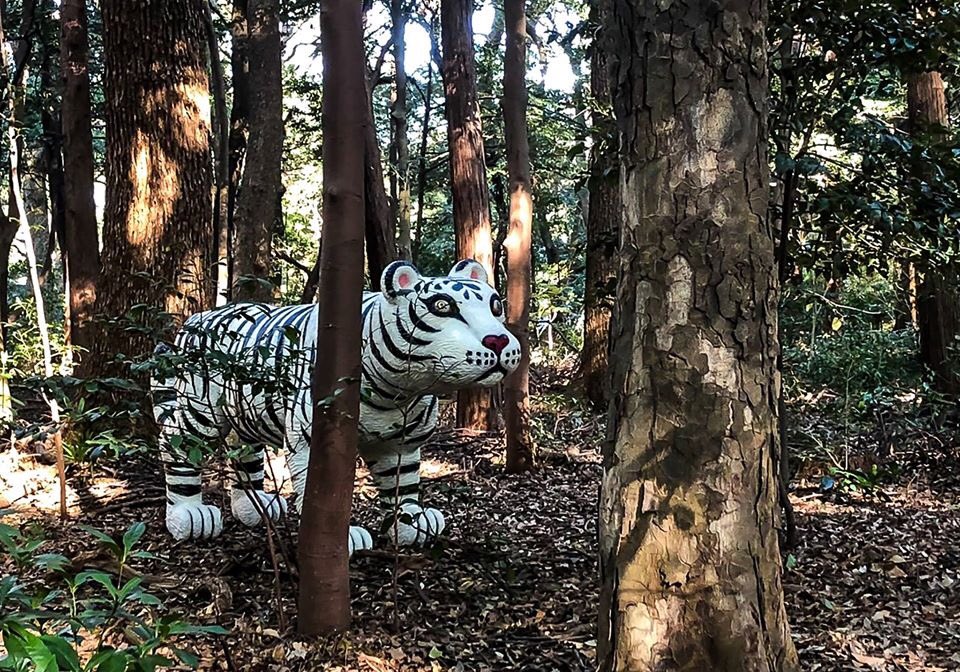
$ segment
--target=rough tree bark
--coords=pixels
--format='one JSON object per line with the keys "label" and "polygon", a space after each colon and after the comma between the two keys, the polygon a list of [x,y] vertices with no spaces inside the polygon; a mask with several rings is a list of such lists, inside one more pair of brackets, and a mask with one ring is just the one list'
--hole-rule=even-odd
{"label": "rough tree bark", "polygon": [[[474,258],[484,266],[490,279],[494,279],[492,239],[481,119],[477,94],[477,82],[472,23],[473,0],[440,0],[442,57],[445,92],[451,186],[457,258]],[[457,427],[475,430],[487,429],[491,393],[487,390],[465,390],[458,393]]]}
{"label": "rough tree bark", "polygon": [[504,71],[503,108],[510,195],[509,228],[504,244],[507,258],[506,271],[507,326],[521,344],[522,354],[519,369],[503,382],[506,433],[506,471],[513,473],[530,470],[534,467],[535,449],[530,429],[529,380],[530,349],[529,344],[529,325],[531,286],[532,202],[527,121],[526,117],[527,93],[525,78],[526,68],[526,31],[525,0],[504,0],[506,40]]}
{"label": "rough tree bark", "polygon": [[[616,278],[616,255],[622,216],[618,179],[617,144],[616,128],[610,107],[610,87],[608,70],[608,59],[602,39],[602,33],[598,30],[592,46],[591,58],[592,132],[594,144],[591,150],[588,187],[589,195],[586,227],[587,241],[584,304],[584,343],[581,364],[586,396],[596,410],[606,410],[609,400],[609,379],[608,360],[610,321]],[[593,20],[598,27],[610,13],[609,0],[598,0],[593,5]]]}
{"label": "rough tree bark", "polygon": [[234,299],[270,303],[274,301],[276,289],[271,283],[273,279],[272,239],[280,214],[282,184],[281,167],[283,140],[281,42],[279,20],[279,0],[247,0],[247,18],[246,53],[248,66],[245,85],[249,93],[248,124],[249,129],[242,177],[234,220],[235,241],[234,250]]}
{"label": "rough tree bark", "polygon": [[[88,66],[88,44],[86,0],[64,0],[61,5],[61,69],[63,81],[61,112],[64,179],[64,202],[65,256],[69,298],[69,333],[71,345],[82,352],[89,352],[92,346],[93,330],[91,326],[100,272],[99,237],[94,196],[94,160],[91,121],[90,82]],[[75,375],[84,376],[90,371],[91,358],[81,353],[77,359]]]}
{"label": "rough tree bark", "polygon": [[391,106],[391,118],[394,141],[391,154],[395,176],[396,198],[394,205],[397,234],[397,243],[400,259],[412,260],[409,172],[409,148],[407,134],[407,79],[405,69],[405,34],[408,11],[404,0],[391,0],[391,10],[393,34],[393,48],[395,67],[394,95]]}
{"label": "rough tree bark", "polygon": [[[97,299],[97,313],[110,318],[123,317],[137,303],[169,313],[175,325],[186,316],[212,305],[216,291],[209,271],[216,263],[212,226],[209,93],[205,59],[204,9],[194,0],[144,0],[133,4],[116,0],[102,0],[105,60],[105,112],[107,136],[106,189],[102,270]],[[97,337],[95,366],[101,374],[112,370],[110,361],[119,353],[131,356],[147,352],[150,340],[122,328],[114,328]]]}
{"label": "rough tree bark", "polygon": [[[951,352],[956,346],[956,339],[960,333],[960,294],[957,287],[956,267],[941,268],[931,266],[923,270],[923,278],[917,297],[917,318],[919,333],[921,361],[934,373],[934,383],[938,391],[955,399],[960,392],[960,370],[955,353]],[[911,133],[919,135],[928,134],[934,142],[942,137],[949,123],[943,80],[939,72],[926,72],[907,75],[908,116]]]}
{"label": "rough tree bark", "polygon": [[356,139],[364,137],[366,96],[361,4],[352,0],[326,0],[321,7],[321,22],[325,103],[322,113],[324,184],[320,315],[318,325],[317,353],[322,353],[326,365],[313,368],[313,400],[325,399],[341,388],[331,405],[314,406],[310,457],[298,541],[299,577],[298,629],[303,635],[348,627],[350,617],[347,545],[358,435],[361,326],[359,319],[363,282],[364,201],[363,192],[364,157],[356,151]]}
{"label": "rough tree bark", "polygon": [[621,138],[621,186],[624,214],[613,350],[613,399],[608,441],[604,448],[600,514],[601,594],[598,656],[603,670],[793,671],[799,668],[784,609],[776,524],[777,388],[777,283],[771,225],[767,222],[766,79],[765,0],[732,0],[719,7],[702,0],[684,0],[667,5],[650,0],[617,0],[607,26],[611,40],[613,101]]}

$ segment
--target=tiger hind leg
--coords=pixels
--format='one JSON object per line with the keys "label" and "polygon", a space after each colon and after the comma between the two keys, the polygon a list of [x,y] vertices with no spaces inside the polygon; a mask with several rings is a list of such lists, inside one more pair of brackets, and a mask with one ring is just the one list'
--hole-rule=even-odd
{"label": "tiger hind leg", "polygon": [[276,521],[287,511],[287,503],[279,492],[271,494],[264,492],[264,466],[265,448],[263,444],[257,443],[244,450],[235,432],[231,432],[227,439],[228,446],[235,455],[231,461],[234,475],[234,482],[231,492],[231,511],[234,517],[246,526],[253,527],[259,526],[263,521],[265,516],[272,522]]}

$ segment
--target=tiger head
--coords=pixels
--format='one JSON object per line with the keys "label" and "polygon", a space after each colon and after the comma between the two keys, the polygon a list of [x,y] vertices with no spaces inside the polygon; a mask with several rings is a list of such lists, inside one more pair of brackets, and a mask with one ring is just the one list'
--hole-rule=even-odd
{"label": "tiger head", "polygon": [[393,369],[402,369],[401,375],[420,391],[442,392],[477,386],[494,386],[518,367],[521,359],[521,344],[505,327],[504,305],[499,295],[488,283],[487,273],[481,264],[470,259],[457,262],[446,277],[423,277],[413,265],[404,261],[393,262],[382,272],[381,285],[385,300],[381,314],[383,338],[364,346],[371,359],[382,371],[397,374]]}

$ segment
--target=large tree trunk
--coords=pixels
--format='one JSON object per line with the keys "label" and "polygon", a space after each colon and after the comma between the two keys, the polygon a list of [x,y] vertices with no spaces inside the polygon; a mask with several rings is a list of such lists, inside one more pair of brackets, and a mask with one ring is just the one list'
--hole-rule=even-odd
{"label": "large tree trunk", "polygon": [[[596,410],[605,410],[609,402],[609,379],[608,360],[610,319],[616,280],[616,255],[622,216],[618,177],[616,129],[610,108],[610,89],[606,49],[599,30],[592,46],[591,61],[591,92],[593,101],[592,112],[594,145],[591,150],[588,206],[586,227],[587,241],[584,304],[584,342],[582,358],[582,372],[586,396]],[[594,4],[594,20],[600,25],[610,13],[606,0]]]}
{"label": "large tree trunk", "polygon": [[407,134],[407,81],[405,69],[405,33],[407,18],[406,0],[391,0],[391,10],[393,33],[393,48],[395,64],[395,93],[391,107],[391,117],[394,142],[391,154],[395,172],[396,199],[394,203],[397,240],[400,258],[407,260],[412,260],[409,173],[409,150]]}
{"label": "large tree trunk", "polygon": [[380,147],[375,125],[372,100],[373,92],[373,83],[367,77],[365,88],[366,92],[366,105],[364,111],[364,177],[366,260],[371,286],[374,291],[379,291],[382,272],[387,265],[398,258],[395,231],[391,220],[389,200],[386,193]]}
{"label": "large tree trunk", "polygon": [[61,5],[61,62],[63,89],[61,108],[64,180],[64,213],[66,278],[68,287],[70,344],[80,352],[75,373],[83,377],[91,370],[92,358],[86,355],[92,347],[93,329],[90,324],[95,306],[98,279],[100,274],[99,239],[94,196],[94,160],[91,125],[90,82],[88,66],[88,38],[85,0],[64,0]]}
{"label": "large tree trunk", "polygon": [[[105,111],[107,135],[106,195],[102,273],[97,296],[97,312],[109,318],[123,317],[137,303],[170,314],[174,325],[190,314],[211,306],[216,292],[210,271],[215,261],[212,225],[209,96],[204,50],[205,36],[203,5],[190,0],[145,0],[136,3],[102,0],[105,60]],[[109,329],[96,343],[98,370],[107,372],[110,360],[119,352],[132,357],[147,351],[150,341],[124,328]]]}
{"label": "large tree trunk", "polygon": [[[441,0],[441,37],[443,57],[443,78],[445,90],[451,186],[457,258],[474,258],[484,266],[492,283],[494,278],[492,240],[481,120],[476,85],[477,80],[472,27],[473,0]],[[457,427],[483,431],[488,427],[489,390],[465,390],[458,393]]]}
{"label": "large tree trunk", "polygon": [[522,354],[519,369],[504,381],[504,407],[506,431],[506,471],[519,472],[533,469],[535,449],[530,429],[529,381],[530,350],[529,343],[529,324],[531,283],[532,204],[528,135],[526,115],[527,95],[525,78],[526,68],[526,22],[524,0],[504,0],[506,35],[504,74],[503,108],[510,196],[509,228],[504,244],[507,257],[506,272],[507,326],[521,344]]}
{"label": "large tree trunk", "polygon": [[[955,340],[960,333],[960,292],[958,292],[955,265],[945,268],[931,265],[924,269],[922,282],[917,295],[917,317],[919,332],[921,361],[934,373],[934,383],[938,391],[955,398],[960,392],[960,365],[952,351],[955,346]],[[926,72],[907,76],[908,116],[911,132],[920,135],[928,132],[934,142],[942,137],[949,123],[943,81],[939,72]]]}
{"label": "large tree trunk", "polygon": [[603,670],[703,670],[737,672],[797,670],[798,664],[785,615],[777,534],[777,344],[776,336],[778,291],[772,233],[767,222],[766,79],[765,0],[731,0],[720,9],[699,0],[688,0],[666,6],[652,0],[623,0],[614,4],[612,19],[606,25],[611,37],[613,100],[621,137],[621,187],[625,213],[613,350],[613,397],[609,440],[604,449],[600,514],[601,594],[598,656]]}
{"label": "large tree trunk", "polygon": [[235,299],[272,303],[277,289],[273,285],[272,237],[280,217],[281,205],[281,163],[283,144],[281,45],[279,22],[279,0],[247,0],[247,58],[248,66],[246,86],[249,93],[249,131],[243,173],[234,221],[235,232],[234,261],[234,294]]}
{"label": "large tree trunk", "polygon": [[356,150],[356,139],[364,137],[366,96],[361,4],[352,0],[328,0],[322,4],[321,17],[325,103],[322,114],[324,182],[321,288],[317,349],[326,365],[313,367],[313,400],[326,399],[342,388],[329,405],[314,407],[310,457],[298,541],[299,579],[298,630],[304,634],[348,627],[350,616],[347,544],[358,435],[361,329],[360,314],[363,279],[364,202],[363,191],[364,156]]}

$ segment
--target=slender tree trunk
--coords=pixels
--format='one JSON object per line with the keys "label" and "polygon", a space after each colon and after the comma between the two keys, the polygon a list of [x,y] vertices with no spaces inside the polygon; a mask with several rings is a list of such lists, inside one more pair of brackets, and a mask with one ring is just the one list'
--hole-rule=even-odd
{"label": "slender tree trunk", "polygon": [[[0,24],[0,67],[6,75],[12,68],[13,76],[6,80],[9,90],[4,90],[7,100],[8,123],[7,128],[7,153],[9,164],[9,207],[11,211],[10,220],[15,220],[19,229],[23,231],[25,250],[37,316],[37,325],[41,343],[45,377],[50,378],[54,373],[48,327],[33,237],[27,217],[20,177],[20,157],[23,145],[20,139],[21,113],[18,109],[17,94],[25,79],[26,63],[31,47],[25,44],[33,24],[35,7],[32,3],[29,8],[25,8],[21,25],[21,39],[12,63],[8,62],[6,47],[3,42],[3,31]],[[60,420],[59,405],[54,398],[48,401],[54,432],[55,455],[59,481],[59,511],[62,520],[67,517],[64,460],[59,424]],[[0,373],[4,378],[0,385],[0,417],[8,417],[6,405],[10,400],[6,380],[6,356],[4,351],[3,366]],[[4,13],[0,12],[1,25]]]}
{"label": "slender tree trunk", "polygon": [[326,103],[323,108],[324,220],[322,254],[320,315],[318,324],[317,353],[323,353],[324,366],[313,367],[313,400],[323,399],[342,389],[329,406],[314,406],[310,457],[299,533],[299,604],[298,629],[303,635],[348,627],[350,618],[347,544],[358,435],[360,351],[361,347],[360,311],[363,283],[364,157],[356,151],[356,139],[364,137],[366,98],[361,4],[351,0],[325,0],[321,10],[321,29],[323,37],[323,84]]}
{"label": "slender tree trunk", "polygon": [[[441,34],[451,176],[451,185],[457,258],[474,258],[483,265],[492,281],[494,276],[489,202],[481,120],[477,95],[477,83],[472,23],[473,0],[441,0]],[[457,427],[475,430],[487,429],[490,391],[477,389],[458,392]]]}
{"label": "slender tree trunk", "polygon": [[[617,142],[616,129],[610,106],[610,90],[607,54],[598,30],[591,52],[591,91],[593,102],[592,111],[594,144],[591,150],[590,163],[589,194],[586,229],[587,243],[584,303],[584,342],[582,358],[582,372],[586,395],[595,410],[606,410],[610,398],[608,361],[610,322],[616,279],[616,255],[622,216],[617,159]],[[608,0],[594,3],[594,21],[599,25],[609,13]]]}
{"label": "slender tree trunk", "polygon": [[279,22],[279,0],[247,0],[247,85],[249,93],[249,130],[243,173],[234,221],[236,239],[234,250],[234,295],[237,299],[270,303],[275,299],[276,287],[272,285],[273,277],[272,239],[279,222],[282,185],[281,176],[281,163],[283,144],[281,45]]}
{"label": "slender tree trunk", "polygon": [[251,99],[248,70],[248,23],[247,16],[248,0],[233,0],[231,22],[231,78],[232,98],[228,144],[228,174],[226,244],[228,252],[227,265],[228,287],[232,290],[237,273],[235,268],[236,230],[236,219],[240,189],[248,138]]}
{"label": "slender tree trunk", "polygon": [[418,262],[422,245],[422,237],[427,174],[427,161],[426,156],[428,147],[432,106],[433,82],[433,71],[432,62],[428,61],[427,66],[427,79],[424,96],[424,114],[419,153],[418,178],[417,192],[418,202],[416,229],[412,249],[412,259],[415,264]]}
{"label": "slender tree trunk", "polygon": [[609,439],[604,448],[600,514],[601,592],[598,656],[601,670],[709,670],[715,672],[793,671],[799,668],[785,615],[777,537],[777,311],[778,291],[772,233],[766,217],[769,185],[766,144],[765,0],[731,0],[720,9],[700,0],[683,0],[668,6],[651,0],[619,0],[606,26],[611,38],[613,100],[621,138],[621,187],[625,213],[611,363],[614,383]]}
{"label": "slender tree trunk", "polygon": [[529,340],[529,324],[531,285],[532,203],[527,122],[526,118],[527,92],[525,79],[526,67],[526,22],[524,0],[504,0],[506,32],[503,108],[510,195],[510,218],[508,234],[504,242],[507,258],[506,268],[507,326],[520,342],[522,353],[519,369],[503,382],[506,432],[506,471],[519,472],[530,470],[534,465],[535,449],[530,429],[529,380],[530,351]]}
{"label": "slender tree trunk", "polygon": [[210,72],[212,97],[214,104],[212,112],[214,135],[215,142],[213,146],[215,173],[214,185],[213,228],[217,241],[216,289],[217,293],[216,306],[225,305],[231,298],[230,271],[229,191],[230,180],[229,163],[229,140],[230,128],[227,113],[225,76],[221,62],[218,36],[213,21],[211,4],[205,3],[205,28]]}
{"label": "slender tree trunk", "polygon": [[[32,34],[37,0],[26,0],[23,4],[21,13],[20,34],[11,62],[7,63],[7,51],[3,52],[2,59],[4,66],[0,75],[0,91],[7,101],[8,122],[18,126],[21,122],[24,108],[21,102],[23,85],[28,61],[32,48]],[[8,210],[5,216],[0,217],[0,332],[3,344],[7,343],[9,315],[9,258],[19,225],[19,218],[17,213],[11,179],[8,197]],[[0,6],[0,45],[4,45],[2,24],[7,15],[5,4]]]}
{"label": "slender tree trunk", "polygon": [[[210,271],[216,261],[212,225],[209,96],[205,57],[205,19],[202,5],[191,0],[145,0],[132,4],[116,0],[102,0],[106,66],[105,87],[107,137],[106,196],[102,276],[98,287],[97,308],[100,314],[113,318],[123,317],[138,303],[171,316],[173,324],[213,304],[215,292]],[[110,361],[118,352],[131,357],[148,351],[149,340],[123,328],[108,330],[96,343],[98,371],[110,371]]]}
{"label": "slender tree trunk", "polygon": [[395,146],[393,154],[397,200],[393,205],[396,211],[397,241],[400,259],[412,260],[409,173],[409,153],[407,133],[407,79],[405,69],[405,32],[408,12],[404,0],[391,0],[391,11],[393,31],[393,49],[396,68],[395,79],[395,93],[391,107],[391,116]]}
{"label": "slender tree trunk", "polygon": [[364,111],[364,180],[366,256],[369,277],[373,291],[379,291],[379,284],[383,269],[390,263],[398,258],[395,232],[391,220],[389,199],[386,194],[380,148],[373,113],[373,83],[367,78],[365,86],[367,101]]}
{"label": "slender tree trunk", "polygon": [[[921,361],[934,373],[934,383],[938,391],[955,399],[960,392],[960,362],[952,350],[956,347],[956,340],[960,332],[960,294],[958,290],[955,264],[945,268],[931,265],[923,270],[923,277],[917,296],[917,311]],[[907,76],[908,115],[911,132],[918,135],[928,134],[934,143],[944,136],[949,122],[943,81],[939,72],[926,72]]]}

